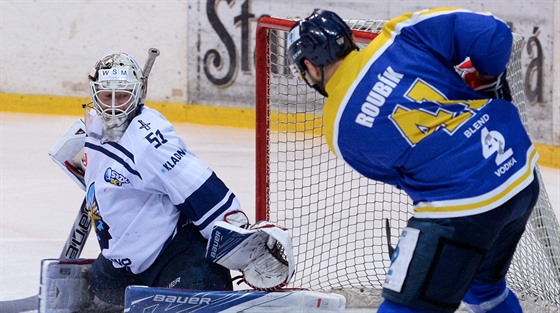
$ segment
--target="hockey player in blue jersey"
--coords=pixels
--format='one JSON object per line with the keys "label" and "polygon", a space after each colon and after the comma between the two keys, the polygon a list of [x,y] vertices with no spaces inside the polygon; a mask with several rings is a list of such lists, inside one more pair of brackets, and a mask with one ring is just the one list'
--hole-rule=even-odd
{"label": "hockey player in blue jersey", "polygon": [[539,183],[534,171],[538,157],[511,98],[504,72],[511,53],[512,33],[506,24],[489,13],[477,13],[462,9],[439,8],[405,14],[387,22],[377,37],[364,50],[358,50],[351,31],[339,16],[330,11],[319,10],[294,25],[289,34],[288,56],[293,72],[326,98],[323,111],[324,134],[332,152],[366,177],[394,185],[407,192],[413,202],[414,215],[403,230],[384,283],[384,301],[377,312],[454,312],[463,300],[471,312],[522,312],[515,294],[506,287],[505,277],[517,244],[538,197]]}
{"label": "hockey player in blue jersey", "polygon": [[[157,111],[144,105],[147,82],[137,60],[123,52],[104,56],[97,62],[89,76],[92,102],[86,110],[85,126],[86,134],[83,162],[85,167],[86,205],[91,217],[101,251],[88,273],[90,288],[99,299],[122,310],[126,286],[132,285],[218,291],[233,290],[229,269],[205,259],[207,244],[216,221],[225,222],[245,230],[250,224],[235,195],[208,165],[194,155],[187,147],[168,120]],[[258,265],[244,272],[257,279],[261,270]],[[285,284],[287,275],[279,275],[287,266],[276,272]],[[262,286],[269,287],[270,280],[263,279]],[[267,222],[266,227],[275,227]]]}

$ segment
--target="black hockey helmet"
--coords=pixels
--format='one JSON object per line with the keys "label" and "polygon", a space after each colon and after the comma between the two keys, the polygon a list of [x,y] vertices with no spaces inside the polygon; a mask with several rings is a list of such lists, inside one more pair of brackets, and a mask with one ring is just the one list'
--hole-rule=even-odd
{"label": "black hockey helmet", "polygon": [[348,55],[353,50],[357,50],[356,44],[354,43],[353,34],[349,27],[336,13],[326,10],[316,9],[310,16],[303,20],[299,21],[291,28],[288,39],[288,58],[292,72],[297,76],[305,77],[306,68],[302,60],[307,59],[312,62],[315,66],[322,67]]}

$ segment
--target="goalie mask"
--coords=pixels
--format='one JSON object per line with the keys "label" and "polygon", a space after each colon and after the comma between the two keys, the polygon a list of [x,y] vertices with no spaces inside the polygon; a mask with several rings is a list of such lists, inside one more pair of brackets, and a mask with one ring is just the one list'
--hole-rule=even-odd
{"label": "goalie mask", "polygon": [[[96,64],[89,75],[91,96],[94,110],[103,122],[104,136],[108,141],[117,142],[122,136],[131,120],[135,117],[142,106],[142,102],[145,95],[145,84],[142,70],[137,61],[125,52],[115,54],[109,54],[101,58]],[[91,113],[86,112],[86,120]]]}

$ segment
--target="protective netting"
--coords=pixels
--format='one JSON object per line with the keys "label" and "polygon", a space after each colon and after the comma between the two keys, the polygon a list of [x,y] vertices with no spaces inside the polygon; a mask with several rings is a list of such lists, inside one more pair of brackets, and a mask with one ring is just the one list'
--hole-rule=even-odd
{"label": "protective netting", "polygon": [[[411,201],[405,193],[388,185],[370,180],[360,175],[332,154],[322,135],[322,109],[324,98],[290,73],[286,54],[289,20],[269,18],[258,27],[265,41],[257,42],[257,72],[266,73],[266,79],[257,79],[257,92],[266,96],[257,98],[257,139],[257,150],[267,152],[256,162],[261,163],[257,170],[260,182],[267,184],[263,201],[257,203],[257,209],[270,220],[289,228],[292,233],[297,270],[291,286],[316,290],[331,290],[346,295],[349,306],[375,306],[389,263],[388,242],[394,246],[411,213]],[[508,277],[509,286],[525,300],[524,305],[530,305],[530,312],[560,312],[560,230],[545,189],[541,182],[541,195],[515,256]],[[521,62],[522,37],[515,36],[512,58],[508,67],[508,76],[514,101],[526,123],[526,117]],[[355,34],[359,45],[365,45],[371,38],[371,33],[379,33],[384,20],[346,20],[351,28],[362,31]],[[390,236],[386,231],[390,224]]]}

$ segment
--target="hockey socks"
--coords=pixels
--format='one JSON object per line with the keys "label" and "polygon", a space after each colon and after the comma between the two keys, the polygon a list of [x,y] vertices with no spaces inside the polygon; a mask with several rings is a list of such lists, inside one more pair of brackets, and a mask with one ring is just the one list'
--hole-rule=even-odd
{"label": "hockey socks", "polygon": [[477,313],[522,313],[522,309],[516,296],[508,287],[507,289],[505,280],[501,280],[498,284],[492,285],[475,280],[473,281],[469,290],[463,300],[465,305],[470,312]]}

